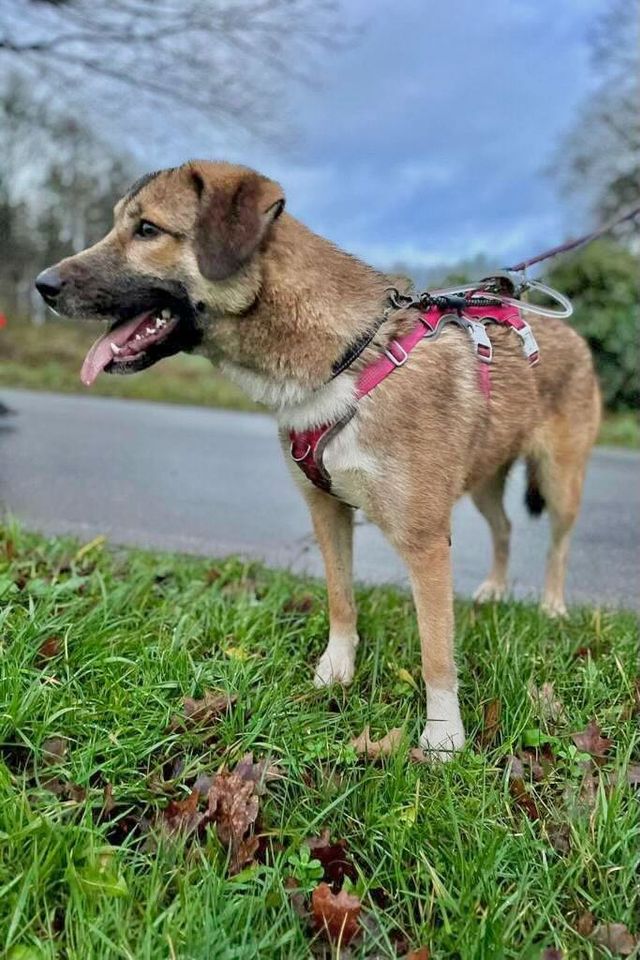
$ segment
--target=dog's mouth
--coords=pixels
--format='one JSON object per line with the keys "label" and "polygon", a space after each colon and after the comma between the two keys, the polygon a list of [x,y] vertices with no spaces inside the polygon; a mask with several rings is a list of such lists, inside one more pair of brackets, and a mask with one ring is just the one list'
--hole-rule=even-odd
{"label": "dog's mouth", "polygon": [[107,333],[96,340],[85,357],[80,374],[81,380],[86,386],[91,386],[102,372],[113,374],[124,374],[133,373],[146,368],[164,357],[174,354],[185,348],[187,337],[180,336],[184,321],[175,311],[168,307],[146,311],[125,322],[115,322]]}

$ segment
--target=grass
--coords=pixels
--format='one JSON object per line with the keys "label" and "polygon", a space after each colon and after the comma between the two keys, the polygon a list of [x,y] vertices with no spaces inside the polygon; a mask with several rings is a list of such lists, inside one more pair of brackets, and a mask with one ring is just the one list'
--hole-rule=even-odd
{"label": "grass", "polygon": [[[325,828],[348,843],[367,920],[365,941],[334,956],[391,958],[426,944],[433,958],[539,958],[544,947],[562,947],[571,958],[603,956],[573,926],[589,910],[597,921],[634,925],[639,819],[624,772],[633,748],[637,624],[631,614],[582,609],[560,624],[547,620],[533,607],[514,603],[475,609],[468,603],[457,604],[457,631],[463,712],[469,736],[469,746],[448,765],[413,764],[407,758],[424,722],[417,634],[409,596],[396,589],[364,589],[359,592],[361,637],[357,674],[351,690],[315,691],[310,673],[328,632],[323,585],[230,559],[215,564],[190,558],[108,550],[100,541],[83,549],[70,540],[43,540],[12,527],[0,535],[1,724],[0,729],[0,947],[11,960],[121,958],[304,958],[320,946],[294,909],[286,884],[307,838]],[[112,783],[117,817],[156,817],[169,799],[185,798],[197,775],[234,764],[248,750],[281,766],[285,778],[271,782],[261,802],[268,852],[265,863],[229,878],[224,851],[210,830],[202,840],[149,840],[101,818],[104,784]],[[556,761],[545,780],[525,785],[541,816],[530,821],[510,791],[505,761],[524,744],[540,740]],[[201,696],[207,688],[237,694],[237,703],[208,733],[170,728],[186,696]],[[595,718],[613,743],[594,792],[586,791],[585,757],[578,754],[569,736]],[[375,736],[402,725],[407,739],[398,752],[377,765],[357,757],[349,742],[367,723]],[[561,720],[548,721],[526,691],[528,682],[552,684],[565,709]],[[501,721],[491,746],[479,746],[485,709],[498,698]],[[45,743],[55,737],[67,738],[68,750],[47,763]],[[46,790],[50,778],[82,786],[87,794]]]}
{"label": "grass", "polygon": [[[15,387],[70,393],[85,392],[78,376],[83,358],[91,343],[92,332],[80,325],[57,320],[38,328],[27,322],[13,321],[0,332],[0,386]],[[150,369],[131,377],[100,376],[90,390],[99,395],[247,410],[259,409],[240,390],[214,370],[210,362],[201,357],[193,357],[183,354],[163,361]],[[640,449],[640,427],[637,415],[631,412],[607,414],[603,423],[598,443]]]}
{"label": "grass", "polygon": [[[9,323],[0,333],[0,387],[18,387],[67,393],[87,393],[79,378],[83,359],[97,332],[77,324],[61,321],[48,322],[40,327],[18,321]],[[101,375],[90,390],[92,394],[174,403],[191,404],[252,411],[258,408],[240,390],[215,371],[210,362],[201,357],[182,354],[165,360],[146,371],[127,377]]]}

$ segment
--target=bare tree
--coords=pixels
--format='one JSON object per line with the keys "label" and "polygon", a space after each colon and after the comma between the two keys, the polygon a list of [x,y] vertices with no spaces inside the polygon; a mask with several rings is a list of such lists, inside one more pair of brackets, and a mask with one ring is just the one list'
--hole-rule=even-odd
{"label": "bare tree", "polygon": [[212,121],[228,121],[265,134],[274,130],[274,99],[285,78],[312,79],[311,58],[317,45],[336,43],[336,0],[108,0],[0,0],[0,56],[14,61],[14,67],[48,79],[64,97],[65,92],[76,97],[83,89],[97,90],[101,109],[114,104],[121,109],[125,95],[206,116]]}
{"label": "bare tree", "polygon": [[[638,14],[637,5],[626,0],[610,0],[608,7],[595,22],[590,35],[591,59],[598,85],[582,108],[574,127],[560,144],[557,167],[565,192],[590,196],[594,221],[602,223],[638,202],[640,191],[640,116],[637,109],[638,97],[638,56],[637,52]],[[626,230],[638,229],[630,223]]]}

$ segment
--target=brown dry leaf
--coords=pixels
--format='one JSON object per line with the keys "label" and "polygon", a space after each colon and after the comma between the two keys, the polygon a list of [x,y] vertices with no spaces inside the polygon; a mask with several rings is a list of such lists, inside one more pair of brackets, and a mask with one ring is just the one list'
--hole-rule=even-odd
{"label": "brown dry leaf", "polygon": [[528,818],[533,821],[540,819],[540,814],[534,799],[527,791],[523,778],[518,775],[518,767],[514,770],[513,765],[509,771],[509,789],[515,806],[523,810]]}
{"label": "brown dry leaf", "polygon": [[206,814],[199,812],[197,808],[199,797],[198,791],[194,789],[185,800],[172,800],[161,813],[161,825],[168,834],[173,836],[179,834],[191,834],[197,830],[206,823],[208,818]]}
{"label": "brown dry leaf", "polygon": [[541,719],[557,722],[564,716],[564,705],[555,695],[554,687],[552,682],[544,682],[539,689],[531,679],[527,687],[529,695]]}
{"label": "brown dry leaf", "polygon": [[12,563],[16,555],[15,543],[11,538],[7,538],[4,542],[4,549],[6,558],[8,563]]}
{"label": "brown dry leaf", "polygon": [[100,817],[108,817],[114,809],[116,805],[113,796],[113,785],[109,782],[107,782],[104,787],[103,794],[103,804]]}
{"label": "brown dry leaf", "polygon": [[584,937],[590,937],[593,931],[595,924],[595,919],[593,914],[589,911],[585,911],[579,915],[575,923],[574,928],[578,934]]}
{"label": "brown dry leaf", "polygon": [[318,885],[313,891],[311,899],[311,909],[314,925],[318,930],[323,931],[331,943],[345,945],[351,942],[361,929],[359,919],[361,908],[360,899],[341,890],[338,894],[334,894],[328,884],[323,882]]}
{"label": "brown dry leaf", "polygon": [[604,924],[600,924],[593,930],[592,937],[594,941],[608,950],[615,956],[630,956],[634,951],[639,942],[637,937],[631,934],[626,925],[619,923],[608,923]]}
{"label": "brown dry leaf", "polygon": [[68,743],[66,739],[61,737],[51,737],[44,741],[42,746],[43,758],[46,764],[53,764],[61,762],[67,754],[68,747]]}
{"label": "brown dry leaf", "polygon": [[298,598],[292,598],[285,602],[282,609],[284,613],[289,613],[305,615],[310,613],[313,609],[315,601],[313,596],[309,594],[305,594]]}
{"label": "brown dry leaf", "polygon": [[409,951],[406,955],[406,960],[430,960],[430,951],[428,947],[424,946],[414,950]]}
{"label": "brown dry leaf", "polygon": [[233,771],[223,771],[215,775],[208,794],[208,815],[210,820],[215,822],[217,834],[220,840],[229,849],[231,856],[230,873],[236,873],[253,860],[259,841],[251,835],[258,815],[259,803],[258,795],[262,790],[265,772],[265,762],[254,764],[252,754],[246,754]]}
{"label": "brown dry leaf", "polygon": [[61,651],[61,639],[57,636],[54,635],[47,638],[40,646],[38,652],[39,658],[46,660],[51,659],[59,655]]}
{"label": "brown dry leaf", "polygon": [[294,877],[290,876],[284,880],[284,887],[288,892],[291,904],[294,911],[300,918],[306,918],[308,915],[306,904],[306,899],[304,893],[301,889],[297,880]]}
{"label": "brown dry leaf", "polygon": [[483,727],[479,737],[479,744],[483,749],[491,746],[497,737],[500,731],[500,721],[502,709],[501,699],[496,698],[485,704],[484,711]]}
{"label": "brown dry leaf", "polygon": [[174,731],[186,729],[210,727],[232,708],[237,700],[237,696],[218,691],[206,690],[202,699],[188,697],[183,700],[184,717],[173,717],[169,730]]}
{"label": "brown dry leaf", "polygon": [[210,585],[216,582],[222,576],[221,572],[218,568],[214,567],[208,570],[205,575],[205,582]]}
{"label": "brown dry leaf", "polygon": [[345,876],[355,883],[357,879],[357,872],[346,851],[347,844],[345,840],[341,840],[331,843],[329,830],[325,828],[319,837],[313,837],[305,840],[311,852],[312,857],[320,862],[324,871],[323,880],[331,885],[334,892],[338,892],[342,888]]}
{"label": "brown dry leaf", "polygon": [[600,728],[595,720],[590,722],[586,729],[580,732],[573,734],[571,738],[578,749],[597,757],[604,757],[612,746],[614,741],[608,738],[602,737]]}
{"label": "brown dry leaf", "polygon": [[370,728],[368,724],[359,736],[351,740],[350,744],[359,755],[363,755],[373,759],[377,759],[383,756],[388,756],[397,750],[404,732],[402,727],[393,728],[383,737],[376,741],[372,740],[370,736]]}

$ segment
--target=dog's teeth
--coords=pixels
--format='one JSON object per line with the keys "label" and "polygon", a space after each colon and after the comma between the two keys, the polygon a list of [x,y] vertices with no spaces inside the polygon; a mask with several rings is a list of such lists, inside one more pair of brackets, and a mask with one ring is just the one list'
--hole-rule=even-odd
{"label": "dog's teeth", "polygon": [[171,310],[168,308],[164,308],[161,312],[161,317],[165,319],[165,320],[169,320],[171,317]]}
{"label": "dog's teeth", "polygon": [[115,343],[111,342],[110,344],[110,348],[113,354],[116,355],[120,353],[121,352],[121,348],[117,345]]}

